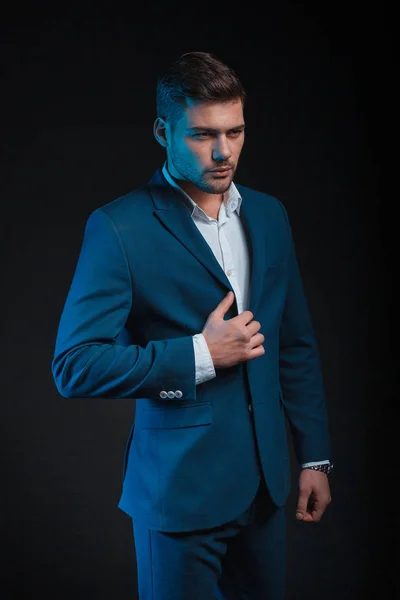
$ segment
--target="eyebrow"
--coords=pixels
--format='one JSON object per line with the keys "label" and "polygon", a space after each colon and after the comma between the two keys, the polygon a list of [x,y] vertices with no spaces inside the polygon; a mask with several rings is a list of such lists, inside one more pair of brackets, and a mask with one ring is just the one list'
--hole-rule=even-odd
{"label": "eyebrow", "polygon": [[[220,133],[220,131],[216,129],[207,127],[192,127],[185,130],[188,132],[203,132],[216,133]],[[228,130],[227,133],[240,130],[241,131],[245,129],[245,124],[241,124]]]}

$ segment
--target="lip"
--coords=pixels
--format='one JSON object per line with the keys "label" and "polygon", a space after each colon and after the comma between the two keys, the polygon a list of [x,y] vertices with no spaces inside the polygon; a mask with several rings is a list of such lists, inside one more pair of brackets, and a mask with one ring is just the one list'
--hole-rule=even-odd
{"label": "lip", "polygon": [[227,168],[216,169],[209,171],[211,172],[220,173],[224,173],[232,170],[229,167]]}

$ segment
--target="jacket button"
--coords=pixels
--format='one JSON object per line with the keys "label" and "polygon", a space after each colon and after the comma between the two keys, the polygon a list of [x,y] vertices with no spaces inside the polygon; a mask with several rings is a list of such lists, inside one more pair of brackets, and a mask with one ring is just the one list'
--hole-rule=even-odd
{"label": "jacket button", "polygon": [[167,392],[164,390],[160,392],[159,396],[164,399],[165,398],[168,396]]}
{"label": "jacket button", "polygon": [[252,411],[252,406],[250,403],[248,406],[248,409],[251,413]]}
{"label": "jacket button", "polygon": [[175,393],[173,391],[169,391],[167,395],[169,399],[170,398],[174,398],[175,397]]}
{"label": "jacket button", "polygon": [[182,391],[178,390],[176,391],[175,392],[175,397],[177,398],[181,398],[183,394]]}

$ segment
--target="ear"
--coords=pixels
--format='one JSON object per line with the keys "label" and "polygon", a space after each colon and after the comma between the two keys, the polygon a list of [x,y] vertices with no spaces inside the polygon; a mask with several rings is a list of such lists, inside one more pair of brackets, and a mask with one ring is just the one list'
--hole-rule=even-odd
{"label": "ear", "polygon": [[168,143],[166,128],[166,124],[165,120],[161,117],[157,117],[157,118],[154,123],[153,128],[153,132],[156,139],[161,146],[165,147],[169,144]]}

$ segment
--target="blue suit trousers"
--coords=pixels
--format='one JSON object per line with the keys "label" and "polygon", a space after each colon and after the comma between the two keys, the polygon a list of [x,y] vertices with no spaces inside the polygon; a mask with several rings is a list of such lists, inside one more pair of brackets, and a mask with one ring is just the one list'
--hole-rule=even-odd
{"label": "blue suit trousers", "polygon": [[285,596],[286,552],[286,520],[284,507],[277,508],[270,498],[262,476],[257,493],[248,509],[232,521],[213,528],[184,532],[162,532],[150,529],[133,520],[133,529],[136,557],[139,600],[283,600]]}

